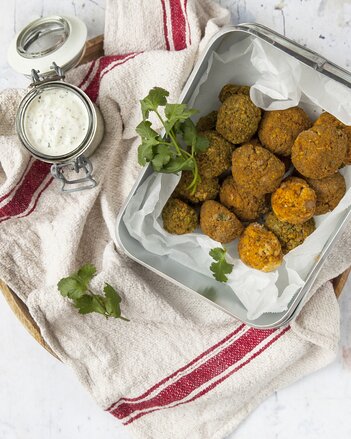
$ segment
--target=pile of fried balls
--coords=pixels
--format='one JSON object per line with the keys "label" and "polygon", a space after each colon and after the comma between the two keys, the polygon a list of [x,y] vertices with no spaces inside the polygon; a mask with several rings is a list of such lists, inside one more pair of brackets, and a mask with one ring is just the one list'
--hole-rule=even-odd
{"label": "pile of fried balls", "polygon": [[196,157],[201,180],[193,194],[188,188],[192,180],[191,171],[183,171],[178,185],[163,209],[162,216],[164,229],[173,234],[191,233],[200,225],[201,231],[214,240],[224,244],[239,238],[238,247],[239,256],[246,265],[265,272],[273,271],[282,263],[283,255],[300,245],[315,229],[314,215],[325,214],[336,207],[346,192],[345,180],[339,171],[341,167],[351,164],[351,126],[347,126],[326,111],[313,123],[303,108],[295,107],[284,110],[264,111],[254,105],[250,98],[250,87],[226,84],[219,94],[220,108],[199,119],[196,129],[209,140],[209,148]]}

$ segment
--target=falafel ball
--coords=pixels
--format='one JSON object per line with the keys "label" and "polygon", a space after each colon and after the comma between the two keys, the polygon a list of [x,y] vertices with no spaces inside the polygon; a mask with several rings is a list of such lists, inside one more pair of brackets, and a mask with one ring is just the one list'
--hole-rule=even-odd
{"label": "falafel ball", "polygon": [[265,196],[256,197],[249,192],[246,192],[239,188],[235,182],[232,176],[228,176],[223,183],[220,190],[220,200],[222,204],[235,213],[240,220],[245,221],[252,221],[257,219],[261,214],[265,213],[267,208]]}
{"label": "falafel ball", "polygon": [[348,165],[351,164],[351,126],[346,125],[339,120],[334,116],[327,112],[323,112],[319,117],[316,121],[315,120],[314,126],[326,125],[331,125],[342,130],[346,135],[347,137],[347,149],[344,161],[344,164]]}
{"label": "falafel ball", "polygon": [[243,229],[243,226],[235,214],[219,203],[211,200],[203,203],[200,212],[200,225],[202,232],[214,240],[223,243],[227,243],[232,241],[240,235]]}
{"label": "falafel ball", "polygon": [[249,141],[257,131],[259,123],[261,119],[261,109],[254,105],[254,104],[248,96],[244,95],[234,94],[226,99],[219,109],[216,126],[217,131],[226,139],[232,143],[237,144]]}
{"label": "falafel ball", "polygon": [[211,130],[215,130],[216,126],[218,112],[216,111],[212,111],[212,112],[200,118],[199,119],[196,125],[197,131],[199,132]]}
{"label": "falafel ball", "polygon": [[315,191],[317,197],[317,201],[315,214],[318,215],[324,214],[333,210],[339,203],[342,198],[346,192],[346,184],[344,178],[339,172],[323,179],[306,179],[311,188]]}
{"label": "falafel ball", "polygon": [[311,128],[312,124],[311,120],[302,108],[297,107],[293,107],[285,110],[268,111],[263,115],[258,132],[258,136],[263,146],[272,152],[284,156],[289,156],[294,142],[298,135],[303,131]]}
{"label": "falafel ball", "polygon": [[283,178],[285,171],[285,166],[276,156],[266,149],[254,143],[247,143],[236,149],[232,155],[232,172],[233,178],[238,187],[246,192],[250,192],[257,197],[273,192],[280,184]]}
{"label": "falafel ball", "polygon": [[282,183],[278,189],[273,193],[271,198],[272,210],[280,221],[287,222],[293,224],[301,224],[313,217],[316,209],[316,201],[317,199],[315,191],[310,187],[305,180],[297,177],[290,177]]}
{"label": "falafel ball", "polygon": [[222,103],[229,97],[236,94],[249,96],[250,94],[250,86],[247,86],[237,85],[229,83],[229,84],[224,85],[221,90],[219,95],[219,99]]}
{"label": "falafel ball", "polygon": [[306,238],[315,230],[315,223],[313,218],[309,219],[309,220],[302,224],[291,224],[287,222],[283,222],[279,220],[273,212],[267,214],[265,221],[265,226],[276,235],[280,242],[282,247],[283,254],[287,254],[287,253],[303,243]]}
{"label": "falafel ball", "polygon": [[347,136],[342,130],[330,125],[318,125],[299,134],[292,148],[292,163],[301,175],[308,178],[319,179],[333,175],[339,168],[345,159],[347,147]]}
{"label": "falafel ball", "polygon": [[178,199],[174,198],[170,198],[165,205],[162,211],[163,226],[166,231],[170,233],[179,235],[193,232],[196,228],[198,224],[198,218],[197,213],[194,208],[191,207],[184,202]]}
{"label": "falafel ball", "polygon": [[191,183],[193,179],[193,174],[189,171],[183,171],[179,182],[173,194],[174,195],[180,198],[195,204],[208,200],[215,199],[218,195],[220,186],[217,178],[210,178],[202,177],[200,182],[197,185],[195,193],[192,193],[192,190],[187,189]]}
{"label": "falafel ball", "polygon": [[215,131],[205,131],[200,134],[209,140],[209,146],[206,151],[197,155],[197,162],[200,175],[207,178],[213,178],[218,176],[230,168],[231,163],[232,145],[219,134]]}
{"label": "falafel ball", "polygon": [[240,259],[247,265],[258,270],[269,272],[274,270],[280,266],[282,262],[283,256],[280,242],[276,236],[262,225],[258,223],[251,223],[244,231],[240,238],[238,248]]}

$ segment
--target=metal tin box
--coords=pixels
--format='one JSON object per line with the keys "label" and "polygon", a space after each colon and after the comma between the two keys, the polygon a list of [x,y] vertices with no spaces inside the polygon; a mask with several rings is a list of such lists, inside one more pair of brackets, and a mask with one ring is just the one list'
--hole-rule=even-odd
{"label": "metal tin box", "polygon": [[[150,165],[144,168],[119,213],[116,226],[116,237],[120,246],[129,257],[163,277],[184,288],[193,294],[197,294],[205,300],[209,300],[212,304],[227,313],[251,326],[258,328],[270,328],[279,327],[287,324],[298,314],[326,259],[334,244],[343,231],[351,215],[351,209],[347,210],[335,230],[333,230],[316,263],[307,276],[305,285],[299,290],[291,301],[286,311],[278,313],[266,313],[254,321],[248,320],[246,316],[246,310],[239,300],[229,287],[176,262],[165,256],[158,256],[144,249],[142,245],[130,235],[123,221],[125,210],[136,191],[153,171]],[[214,35],[201,58],[197,63],[186,83],[179,101],[188,103],[207,67],[212,52],[224,50],[234,43],[241,41],[249,36],[263,40],[324,75],[346,86],[351,88],[351,74],[339,67],[329,62],[319,55],[276,33],[261,25],[255,24],[244,24],[237,26],[227,26]],[[220,295],[212,293],[220,291]]]}

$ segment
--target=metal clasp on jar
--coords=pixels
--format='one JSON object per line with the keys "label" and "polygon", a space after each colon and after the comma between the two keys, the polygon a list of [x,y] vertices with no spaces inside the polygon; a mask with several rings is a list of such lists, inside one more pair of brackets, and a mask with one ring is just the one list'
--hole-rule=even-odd
{"label": "metal clasp on jar", "polygon": [[65,74],[63,68],[59,66],[58,66],[54,61],[50,67],[50,68],[56,73],[49,76],[47,75],[41,75],[39,70],[32,69],[31,72],[32,84],[31,82],[30,87],[36,86],[43,83],[55,81],[59,80],[64,81],[65,77]]}
{"label": "metal clasp on jar", "polygon": [[[51,167],[51,173],[55,179],[62,181],[61,192],[73,192],[90,189],[94,188],[97,184],[96,180],[92,177],[93,167],[91,161],[83,156],[80,156],[72,162],[64,164],[53,164]],[[85,176],[81,178],[77,179],[70,180],[65,177],[64,172],[65,170],[74,171],[78,174],[82,169],[85,173]]]}

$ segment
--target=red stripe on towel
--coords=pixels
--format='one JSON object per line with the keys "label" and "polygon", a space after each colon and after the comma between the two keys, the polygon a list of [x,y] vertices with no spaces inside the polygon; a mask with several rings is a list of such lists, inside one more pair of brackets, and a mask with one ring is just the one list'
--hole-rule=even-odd
{"label": "red stripe on towel", "polygon": [[96,60],[94,60],[91,64],[85,76],[82,81],[78,86],[80,88],[86,83],[95,66],[96,62]]}
{"label": "red stripe on towel", "polygon": [[[150,412],[170,405],[176,403],[178,404],[197,389],[225,372],[228,368],[233,366],[261,344],[265,339],[278,331],[274,330],[257,330],[251,327],[248,331],[219,352],[211,357],[204,363],[161,390],[154,396],[148,400],[139,402],[125,402],[109,412],[119,419],[123,419],[141,411],[147,411],[136,415],[139,417]],[[205,393],[210,390],[210,386]],[[125,422],[130,423],[130,419]]]}
{"label": "red stripe on towel", "polygon": [[[45,191],[55,178],[51,177],[41,190],[39,192],[36,197],[35,201],[31,209],[23,215],[19,216],[16,216],[15,219],[19,219],[24,218],[30,215],[35,209],[43,192]],[[0,223],[5,221],[11,218],[3,218],[5,219],[0,219]]]}
{"label": "red stripe on towel", "polygon": [[155,390],[181,372],[185,371],[204,357],[222,345],[232,337],[241,331],[246,325],[242,324],[231,333],[227,336],[195,358],[184,366],[179,369],[167,377],[155,384],[155,385],[139,396],[134,398],[121,398],[115,403],[114,403],[106,410],[109,411],[113,408],[118,404],[123,401],[133,402],[138,401],[146,397]]}
{"label": "red stripe on towel", "polygon": [[50,164],[35,160],[32,164],[29,170],[10,201],[7,204],[0,208],[0,219],[5,220],[23,213],[28,209],[34,195],[43,183],[50,170]]}
{"label": "red stripe on towel", "polygon": [[184,13],[181,4],[181,0],[170,0],[171,18],[172,28],[172,32],[174,45],[174,49],[177,51],[185,49],[187,47],[186,42],[186,25]]}
{"label": "red stripe on towel", "polygon": [[[191,402],[206,394],[228,378],[247,365],[253,360],[261,354],[269,347],[273,344],[284,334],[291,328],[287,327],[279,333],[250,357],[233,369],[226,374],[222,375],[218,380],[212,383],[207,387],[202,390],[191,398],[185,401],[180,401],[170,407],[176,407],[183,404]],[[167,408],[162,405],[153,409],[149,411],[136,414],[135,416],[123,423],[127,425],[131,423],[145,415]]]}
{"label": "red stripe on towel", "polygon": [[[99,59],[99,65],[94,77],[88,86],[85,90],[85,92],[91,99],[94,103],[97,100],[99,92],[101,80],[105,75],[107,73],[112,70],[116,67],[121,65],[138,55],[140,53],[131,53],[122,55],[104,56]],[[104,70],[111,66],[110,70]],[[110,65],[113,64],[113,66]]]}
{"label": "red stripe on towel", "polygon": [[166,48],[169,52],[170,49],[170,46],[168,36],[167,18],[166,11],[165,0],[161,0],[161,2],[163,13],[163,20],[164,34],[165,38]]}

